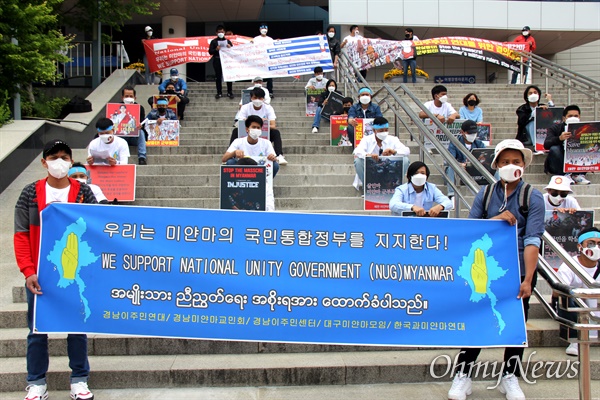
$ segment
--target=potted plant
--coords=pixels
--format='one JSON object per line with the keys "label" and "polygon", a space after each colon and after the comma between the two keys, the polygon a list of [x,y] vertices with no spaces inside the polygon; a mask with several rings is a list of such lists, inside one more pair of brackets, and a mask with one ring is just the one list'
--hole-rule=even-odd
{"label": "potted plant", "polygon": [[[145,67],[144,63],[138,60],[138,62],[129,64],[129,65],[124,68],[127,69],[136,69],[139,73],[143,75],[145,71]],[[160,83],[162,76],[162,70],[158,70],[160,71],[155,72],[155,82],[156,84]]]}
{"label": "potted plant", "polygon": [[[403,81],[403,70],[396,68],[392,68],[383,75],[384,81],[394,83]],[[416,69],[416,82],[421,83],[425,82],[429,77],[427,73],[418,67]],[[409,69],[408,74],[409,77],[412,77],[412,71],[413,70]],[[412,78],[409,78],[409,82],[412,82]]]}

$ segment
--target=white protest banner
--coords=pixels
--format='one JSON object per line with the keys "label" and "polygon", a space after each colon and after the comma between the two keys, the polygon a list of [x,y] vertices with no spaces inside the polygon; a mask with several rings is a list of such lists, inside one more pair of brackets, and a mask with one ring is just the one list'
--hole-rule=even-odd
{"label": "white protest banner", "polygon": [[272,43],[265,43],[257,44],[251,43],[220,50],[220,55],[224,78],[226,82],[250,79],[259,76],[265,78],[293,76],[311,74],[316,66],[321,66],[325,72],[334,70],[327,40],[324,35],[314,35],[273,41]]}

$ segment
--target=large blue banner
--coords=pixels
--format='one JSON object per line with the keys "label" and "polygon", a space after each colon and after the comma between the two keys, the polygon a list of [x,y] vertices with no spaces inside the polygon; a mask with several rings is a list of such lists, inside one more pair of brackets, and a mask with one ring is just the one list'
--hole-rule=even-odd
{"label": "large blue banner", "polygon": [[43,295],[37,296],[34,325],[37,332],[73,332],[235,340],[345,344],[453,347],[526,346],[526,331],[521,301],[516,298],[520,285],[516,230],[503,221],[280,213],[68,204],[51,204],[43,211],[39,274]]}

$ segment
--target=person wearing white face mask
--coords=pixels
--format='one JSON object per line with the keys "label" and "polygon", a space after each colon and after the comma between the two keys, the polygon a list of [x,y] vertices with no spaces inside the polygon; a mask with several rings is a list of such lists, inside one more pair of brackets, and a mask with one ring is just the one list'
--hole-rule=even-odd
{"label": "person wearing white face mask", "polygon": [[[505,268],[511,268],[520,270],[521,282],[520,287],[511,288],[517,298],[522,300],[524,314],[527,321],[529,306],[529,299],[537,280],[536,270],[541,239],[544,232],[544,202],[541,192],[522,181],[523,171],[532,162],[532,152],[516,139],[506,139],[497,144],[491,167],[498,170],[501,180],[490,186],[483,186],[475,198],[468,218],[481,219],[497,219],[516,227],[519,256],[519,264],[502,266]],[[453,383],[448,395],[448,399],[465,399],[472,389],[470,374],[481,350],[480,348],[466,348],[461,350],[455,362],[456,367]],[[499,390],[509,399],[526,399],[519,385],[518,378],[520,372],[518,360],[522,360],[524,348],[511,347],[504,350],[503,375],[498,386]],[[527,203],[521,201],[528,198]]]}
{"label": "person wearing white face mask", "polygon": [[354,157],[354,164],[357,176],[362,183],[364,175],[365,157],[371,157],[377,162],[380,156],[403,156],[404,172],[408,167],[410,149],[406,146],[395,136],[389,136],[389,121],[383,117],[378,117],[374,119],[372,127],[374,134],[364,137],[356,148],[353,153]]}
{"label": "person wearing white face mask", "polygon": [[[216,28],[217,37],[211,40],[208,51],[212,58],[213,67],[215,72],[215,79],[217,93],[214,98],[218,99],[222,97],[222,86],[223,72],[219,52],[223,47],[228,48],[233,46],[232,42],[228,39],[225,38],[225,29],[223,25],[218,25]],[[234,97],[232,89],[233,82],[227,82],[227,97],[233,99]]]}
{"label": "person wearing white face mask", "polygon": [[326,82],[324,79],[323,68],[319,66],[318,66],[314,68],[314,77],[310,78],[305,87],[305,90],[310,89],[322,89],[326,88],[325,84]]}
{"label": "person wearing white face mask", "polygon": [[[449,102],[446,87],[442,85],[437,85],[432,88],[431,92],[433,100],[424,103],[424,106],[442,123],[453,123],[455,119],[459,118],[459,115]],[[428,115],[423,111],[419,111],[419,118],[428,118]]]}
{"label": "person wearing white face mask", "polygon": [[516,139],[520,140],[525,146],[535,146],[536,139],[535,126],[535,111],[537,107],[544,109],[549,108],[547,106],[554,107],[552,97],[548,92],[545,96],[548,101],[548,105],[541,103],[540,102],[542,95],[540,88],[534,85],[530,85],[525,90],[523,96],[525,103],[517,108],[516,113],[518,118],[517,123],[517,134]]}
{"label": "person wearing white face mask", "polygon": [[[51,203],[80,203],[97,204],[96,198],[88,186],[68,177],[68,172],[72,162],[72,150],[64,141],[57,139],[46,143],[43,150],[41,164],[48,171],[47,177],[30,184],[23,189],[15,206],[14,221],[14,249],[16,262],[25,279],[28,313],[29,334],[27,338],[27,399],[48,399],[46,376],[49,364],[48,341],[47,335],[32,332],[33,326],[33,311],[35,295],[43,296],[43,289],[38,280],[38,267],[50,272],[53,267],[45,257],[39,257],[40,231],[40,213]],[[68,334],[67,339],[69,366],[72,370],[71,377],[71,398],[89,399],[94,398],[87,385],[90,370],[87,352],[87,336],[83,334]]]}
{"label": "person wearing white face mask", "polygon": [[412,211],[419,217],[426,216],[437,217],[442,210],[452,210],[452,201],[440,191],[436,185],[427,181],[430,175],[430,170],[422,161],[415,161],[409,165],[406,176],[409,181],[397,187],[389,204],[392,215],[401,215],[405,211]]}
{"label": "person wearing white face mask", "polygon": [[580,210],[580,206],[577,200],[571,195],[573,192],[570,187],[571,180],[567,177],[556,175],[551,178],[549,184],[544,188],[547,192],[543,195],[545,204],[545,211],[552,211],[556,210],[560,212],[573,214],[576,211]]}
{"label": "person wearing white face mask", "polygon": [[337,82],[333,79],[329,79],[326,84],[320,96],[321,100],[319,101],[318,105],[313,122],[312,127],[312,133],[317,133],[320,126],[321,115],[323,108],[328,103],[330,95],[334,92],[342,96],[342,93],[337,90]]}
{"label": "person wearing white face mask", "polygon": [[[255,44],[271,44],[275,41],[269,36],[267,36],[268,30],[268,26],[264,23],[259,26],[260,35],[253,38],[252,42]],[[274,79],[270,78],[265,79],[267,90],[271,93],[271,98],[275,98],[273,90],[273,80]]]}
{"label": "person wearing white face mask", "polygon": [[[277,129],[276,116],[273,107],[264,103],[265,89],[256,86],[251,93],[251,102],[246,104],[241,107],[237,114],[238,120],[246,120],[249,116],[254,115],[258,116],[265,120],[269,120],[270,136],[270,140],[273,144],[277,157],[278,163],[282,165],[288,164],[283,154],[282,140],[280,131]],[[233,129],[230,140],[230,144],[234,142],[234,140],[238,138],[238,129],[237,127]]]}
{"label": "person wearing white face mask", "polygon": [[99,186],[91,183],[91,178],[89,172],[83,164],[78,162],[74,162],[68,172],[69,178],[74,179],[78,181],[83,184],[87,184],[92,191],[96,199],[99,204],[108,204],[108,200],[104,194]]}
{"label": "person wearing white face mask", "polygon": [[89,165],[109,165],[113,166],[119,164],[128,164],[128,159],[130,155],[127,142],[123,139],[114,135],[113,122],[107,118],[100,118],[95,125],[98,133],[98,137],[92,140],[88,146],[88,156],[86,160]]}
{"label": "person wearing white face mask", "polygon": [[[536,43],[534,38],[531,34],[530,26],[525,26],[522,30],[521,35],[517,36],[512,42],[519,43],[525,43],[525,47],[524,51],[533,53],[536,49]],[[523,80],[519,83],[526,83],[530,61],[526,58],[523,58]],[[511,84],[516,84],[520,72],[513,72]]]}
{"label": "person wearing white face mask", "polygon": [[[474,149],[485,148],[485,144],[481,140],[477,139],[478,129],[477,124],[471,120],[467,120],[462,123],[461,130],[461,136],[458,137],[459,142],[470,152]],[[453,143],[449,143],[448,152],[461,164],[462,168],[466,168],[467,164],[467,160],[463,149],[459,150]],[[446,173],[449,179],[453,182],[455,181],[455,171],[450,166],[446,166]],[[448,185],[448,197],[453,200],[454,192],[452,186]]]}
{"label": "person wearing white face mask", "polygon": [[267,156],[267,159],[273,162],[273,177],[275,177],[279,169],[279,165],[276,153],[272,145],[268,140],[261,138],[262,128],[263,122],[262,118],[256,115],[250,115],[245,120],[245,125],[248,136],[235,139],[224,154],[221,161],[230,165],[236,164],[238,159],[248,156]]}
{"label": "person wearing white face mask", "polygon": [[[596,282],[600,283],[600,266],[598,262],[600,259],[600,231],[595,227],[591,227],[580,232],[578,236],[578,248],[579,254],[573,259]],[[587,288],[579,276],[564,263],[559,268],[557,274],[560,278],[562,282],[574,288]],[[559,307],[558,310],[559,315],[574,322],[578,322],[578,314],[567,311],[563,307]],[[578,356],[578,343],[571,343],[566,350],[566,355]],[[561,326],[561,332],[568,331],[567,335],[569,339],[577,339],[577,331]],[[597,308],[597,299],[584,299],[589,308]],[[590,337],[597,337],[599,331],[590,331]],[[569,299],[568,307],[576,307],[575,303]],[[600,317],[600,312],[596,311],[591,313],[596,317]]]}
{"label": "person wearing white face mask", "polygon": [[[135,127],[138,131],[138,137],[125,137],[124,140],[130,145],[137,146],[138,160],[138,165],[147,165],[147,158],[146,135],[145,128],[140,124],[145,118],[145,108],[140,104],[140,123]],[[125,104],[136,104],[136,90],[131,86],[125,86],[122,90],[122,102]]]}
{"label": "person wearing white face mask", "polygon": [[[547,135],[544,144],[544,149],[549,150],[544,165],[544,172],[549,174],[560,175],[564,175],[564,141],[571,137],[571,132],[566,130],[566,126],[570,123],[575,123],[580,122],[580,108],[576,105],[569,105],[563,109],[563,122],[554,125],[548,129]],[[590,184],[590,181],[585,178],[585,173],[581,174],[566,174],[575,184],[584,185]]]}
{"label": "person wearing white face mask", "polygon": [[370,118],[383,117],[380,107],[376,104],[372,102],[372,90],[366,87],[359,89],[359,101],[350,108],[348,112],[348,123],[347,134],[353,145],[355,144],[354,133],[354,129],[357,124],[356,118]]}
{"label": "person wearing white face mask", "polygon": [[[339,61],[339,55],[341,51],[340,43],[336,36],[336,30],[334,26],[328,26],[327,31],[327,38],[333,63],[333,67],[337,69]],[[332,71],[329,76],[333,78],[334,71]]]}
{"label": "person wearing white face mask", "polygon": [[[144,74],[145,76],[145,80],[148,85],[155,85],[155,73],[151,73],[150,68],[146,54],[145,50],[144,50],[143,61],[145,68]],[[145,30],[145,34],[142,40],[142,48],[144,49],[144,40],[158,39],[158,37],[154,36],[152,27],[146,25]]]}

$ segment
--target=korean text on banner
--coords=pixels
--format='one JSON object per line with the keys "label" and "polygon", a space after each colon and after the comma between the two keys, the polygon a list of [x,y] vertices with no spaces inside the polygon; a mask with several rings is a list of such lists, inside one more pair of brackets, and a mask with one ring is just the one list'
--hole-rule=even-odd
{"label": "korean text on banner", "polygon": [[123,202],[135,201],[136,177],[136,164],[119,164],[114,166],[100,165],[88,165],[87,167],[90,173],[90,177],[92,182],[100,187],[109,201],[116,200]]}
{"label": "korean text on banner", "polygon": [[257,76],[264,78],[283,77],[312,74],[315,67],[321,66],[325,72],[332,71],[333,66],[326,37],[322,35],[316,35],[279,40],[269,43],[263,43],[257,44],[251,43],[220,50],[220,56],[225,81],[235,81],[247,79],[252,79]]}
{"label": "korean text on banner", "polygon": [[[522,304],[515,294],[520,284],[516,228],[500,220],[422,219],[415,225],[414,219],[385,216],[362,216],[216,210],[87,205],[58,203],[49,205],[42,213],[39,279],[45,293],[37,297],[33,329],[37,332],[74,332],[255,341],[447,347],[525,346],[527,341]],[[64,257],[65,252],[77,257]]]}
{"label": "korean text on banner", "polygon": [[600,120],[593,122],[587,122],[571,123],[566,126],[567,131],[571,132],[571,137],[565,140],[564,172],[569,173],[594,172],[600,171]]}

